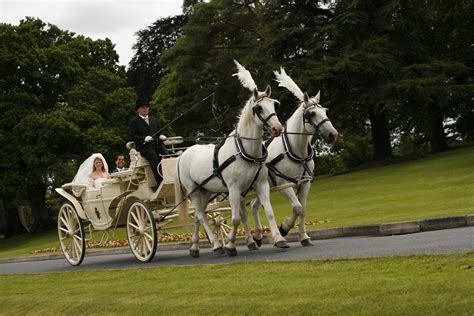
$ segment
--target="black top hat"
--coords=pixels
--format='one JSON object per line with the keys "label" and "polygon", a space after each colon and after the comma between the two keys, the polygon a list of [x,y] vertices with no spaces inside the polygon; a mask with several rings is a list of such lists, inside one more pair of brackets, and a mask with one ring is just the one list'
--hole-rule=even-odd
{"label": "black top hat", "polygon": [[141,98],[136,101],[135,110],[136,110],[141,106],[145,106],[143,105],[149,106],[149,103],[147,99]]}

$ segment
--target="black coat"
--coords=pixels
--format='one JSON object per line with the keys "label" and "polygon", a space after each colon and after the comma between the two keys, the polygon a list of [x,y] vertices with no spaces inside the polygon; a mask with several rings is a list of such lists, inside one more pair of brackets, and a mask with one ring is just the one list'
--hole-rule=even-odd
{"label": "black coat", "polygon": [[[155,134],[160,130],[160,125],[158,120],[154,117],[148,116],[149,126],[144,119],[137,115],[129,121],[129,138],[136,144],[136,149],[142,153],[151,150],[155,151],[159,154],[167,154],[167,151],[163,143],[158,138],[159,134]],[[154,136],[154,141],[146,143],[144,141],[146,136]]]}

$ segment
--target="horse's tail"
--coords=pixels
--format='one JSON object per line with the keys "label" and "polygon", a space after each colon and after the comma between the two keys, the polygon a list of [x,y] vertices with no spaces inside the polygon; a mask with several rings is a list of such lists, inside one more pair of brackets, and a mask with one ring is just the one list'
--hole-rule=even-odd
{"label": "horse's tail", "polygon": [[181,183],[180,171],[179,167],[181,159],[181,155],[178,159],[176,166],[175,179],[175,200],[177,212],[181,222],[182,226],[187,230],[189,226],[189,215],[188,211],[189,207],[189,202],[184,188]]}

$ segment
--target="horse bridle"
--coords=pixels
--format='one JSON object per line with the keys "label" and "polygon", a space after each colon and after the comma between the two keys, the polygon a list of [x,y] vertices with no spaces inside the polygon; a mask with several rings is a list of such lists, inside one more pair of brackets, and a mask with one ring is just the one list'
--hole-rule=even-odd
{"label": "horse bridle", "polygon": [[271,127],[267,124],[271,117],[278,115],[275,112],[271,113],[265,118],[263,118],[263,116],[261,114],[263,108],[262,107],[259,103],[260,101],[269,96],[263,96],[255,100],[255,104],[252,108],[252,111],[254,116],[256,115],[264,125],[266,127]]}
{"label": "horse bridle", "polygon": [[314,104],[304,109],[303,116],[303,123],[312,125],[312,126],[316,129],[314,130],[319,132],[319,128],[325,123],[329,121],[331,121],[327,118],[326,118],[322,120],[318,123],[316,124],[311,121],[311,117],[309,114],[312,112],[309,112],[310,109],[319,105],[316,104]]}

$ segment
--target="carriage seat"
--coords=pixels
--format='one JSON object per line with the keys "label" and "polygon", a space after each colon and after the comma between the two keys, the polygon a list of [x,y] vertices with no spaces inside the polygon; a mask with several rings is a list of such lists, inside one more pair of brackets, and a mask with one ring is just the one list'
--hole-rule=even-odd
{"label": "carriage seat", "polygon": [[72,183],[67,183],[62,185],[61,188],[65,190],[70,190],[76,198],[77,197],[81,197],[88,187],[91,187],[87,184],[83,184],[75,183],[70,182]]}
{"label": "carriage seat", "polygon": [[90,194],[87,193],[92,192],[100,192],[101,187],[110,185],[111,184],[117,183],[121,180],[112,178],[107,180],[103,181],[101,186],[96,188],[88,184],[78,183],[67,183],[61,186],[61,188],[66,190],[70,190],[74,196],[78,198],[80,197],[84,198]]}

